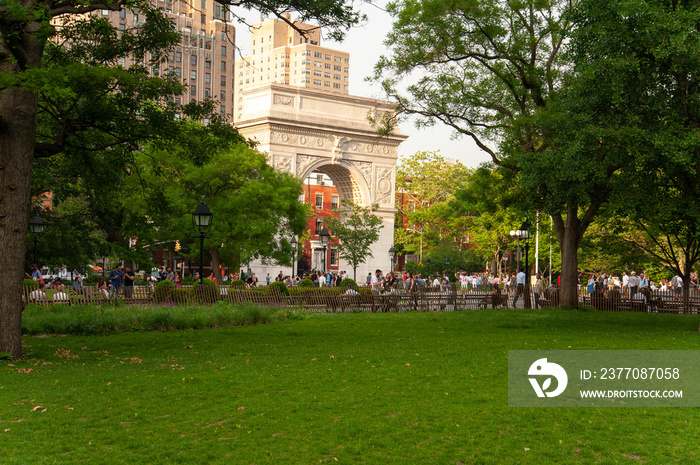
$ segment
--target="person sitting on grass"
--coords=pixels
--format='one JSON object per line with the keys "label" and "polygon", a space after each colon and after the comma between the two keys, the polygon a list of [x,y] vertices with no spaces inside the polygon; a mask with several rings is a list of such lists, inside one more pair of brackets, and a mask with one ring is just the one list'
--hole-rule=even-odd
{"label": "person sitting on grass", "polygon": [[99,293],[104,299],[108,300],[109,298],[109,294],[106,283],[104,277],[100,277],[96,286]]}
{"label": "person sitting on grass", "polygon": [[73,292],[76,294],[82,294],[84,290],[83,286],[82,279],[79,275],[72,284]]}
{"label": "person sitting on grass", "polygon": [[47,298],[46,292],[44,291],[45,285],[43,282],[39,282],[38,288],[30,293],[29,298],[29,302],[46,302]]}
{"label": "person sitting on grass", "polygon": [[64,291],[64,284],[56,284],[55,287],[55,292],[52,297],[52,301],[55,303],[68,304],[70,303],[69,297]]}

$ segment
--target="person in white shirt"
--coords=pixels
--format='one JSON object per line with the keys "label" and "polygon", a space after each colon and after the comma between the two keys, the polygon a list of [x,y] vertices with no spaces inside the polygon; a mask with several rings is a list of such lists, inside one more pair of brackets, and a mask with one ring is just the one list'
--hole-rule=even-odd
{"label": "person in white shirt", "polygon": [[381,270],[377,269],[371,279],[371,285],[373,290],[380,291],[381,289],[382,283]]}
{"label": "person in white shirt", "polygon": [[622,281],[623,291],[626,296],[629,296],[629,279],[630,279],[626,272],[623,272]]}
{"label": "person in white shirt", "polygon": [[59,284],[57,288],[55,293],[53,294],[52,299],[53,303],[60,303],[65,304],[70,303],[69,297],[68,296],[64,291],[64,286],[63,284]]}
{"label": "person in white shirt", "polygon": [[519,300],[520,296],[524,296],[525,289],[526,275],[523,270],[520,270],[516,276],[516,281],[517,287],[516,294],[513,301],[513,308],[516,308],[516,302]]}
{"label": "person in white shirt", "polygon": [[29,301],[32,302],[46,302],[47,298],[46,292],[44,290],[45,287],[44,283],[39,283],[38,288],[30,293],[29,297]]}
{"label": "person in white shirt", "polygon": [[319,287],[321,287],[321,288],[326,286],[326,278],[324,274],[319,274],[318,279],[319,283]]}

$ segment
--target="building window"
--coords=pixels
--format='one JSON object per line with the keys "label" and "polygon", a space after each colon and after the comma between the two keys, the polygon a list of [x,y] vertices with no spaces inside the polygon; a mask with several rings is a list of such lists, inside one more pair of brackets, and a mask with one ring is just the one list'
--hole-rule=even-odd
{"label": "building window", "polygon": [[317,67],[322,67],[322,63],[319,61],[314,61],[314,65]]}
{"label": "building window", "polygon": [[333,195],[332,198],[332,209],[338,209],[339,207],[339,196],[337,195]]}
{"label": "building window", "polygon": [[202,10],[206,10],[206,0],[201,0],[201,8]]}
{"label": "building window", "polygon": [[226,87],[226,76],[221,76],[220,81],[220,86],[222,87]]}
{"label": "building window", "polygon": [[323,54],[319,52],[314,52],[314,57],[317,58],[322,58],[323,56]]}
{"label": "building window", "polygon": [[341,76],[339,75],[334,75],[334,80],[341,80]]}
{"label": "building window", "polygon": [[103,16],[108,16],[109,14],[109,10],[101,10]]}
{"label": "building window", "polygon": [[192,66],[196,66],[197,64],[197,56],[196,54],[192,54],[191,57],[191,64]]}
{"label": "building window", "polygon": [[139,19],[139,15],[138,14],[134,14],[133,17],[133,22],[136,23],[137,23]]}
{"label": "building window", "polygon": [[205,73],[205,83],[210,83],[211,81],[211,74],[209,73]]}
{"label": "building window", "polygon": [[227,62],[223,61],[221,63],[221,71],[226,71],[226,63]]}
{"label": "building window", "polygon": [[324,87],[330,87],[331,85],[329,81],[324,81]]}
{"label": "building window", "polygon": [[126,17],[126,11],[125,9],[121,9],[119,13],[119,18],[121,19],[125,19]]}
{"label": "building window", "polygon": [[325,56],[326,61],[327,60],[331,60],[331,55],[327,54]]}
{"label": "building window", "polygon": [[182,53],[180,52],[176,52],[175,55],[175,61],[179,63],[182,62]]}
{"label": "building window", "polygon": [[329,70],[331,69],[331,65],[328,63],[327,62],[324,66],[325,69],[329,69]]}
{"label": "building window", "polygon": [[225,115],[226,113],[226,107],[222,105],[221,107],[220,105],[220,113],[221,115]]}
{"label": "building window", "polygon": [[341,84],[337,83],[333,83],[333,88],[335,89],[339,89],[341,88]]}
{"label": "building window", "polygon": [[227,47],[225,46],[221,46],[221,56],[226,56],[227,51]]}
{"label": "building window", "polygon": [[205,14],[201,14],[200,16],[200,20],[201,24],[205,24],[206,22],[206,16]]}
{"label": "building window", "polygon": [[211,61],[209,60],[205,60],[205,68],[210,69],[211,69]]}
{"label": "building window", "polygon": [[226,99],[226,92],[224,91],[220,91],[220,100],[225,101]]}
{"label": "building window", "polygon": [[319,70],[314,70],[314,76],[320,76],[318,77],[322,76],[322,72]]}
{"label": "building window", "polygon": [[196,81],[197,73],[196,71],[192,70],[190,74],[190,78],[192,81]]}
{"label": "building window", "polygon": [[174,70],[177,78],[181,78],[182,75],[181,70],[182,72],[181,68],[177,67]]}
{"label": "building window", "polygon": [[336,71],[342,71],[342,66],[337,65],[333,65],[333,70]]}
{"label": "building window", "polygon": [[125,24],[119,24],[119,33],[120,35],[124,33],[125,31]]}
{"label": "building window", "polygon": [[323,208],[323,194],[316,194],[316,198],[315,207],[317,210],[322,210]]}
{"label": "building window", "polygon": [[118,60],[118,65],[121,67],[125,67],[125,57],[120,57]]}
{"label": "building window", "polygon": [[320,235],[320,234],[323,229],[323,222],[322,218],[316,218],[315,233],[316,235]]}
{"label": "building window", "polygon": [[336,247],[331,247],[330,250],[330,265],[338,265],[338,248]]}
{"label": "building window", "polygon": [[334,61],[337,62],[342,62],[342,58],[337,56],[334,56]]}
{"label": "building window", "polygon": [[313,82],[314,85],[321,85],[321,80],[317,79],[314,79]]}
{"label": "building window", "polygon": [[195,85],[191,85],[190,88],[190,95],[195,96],[196,94],[196,87]]}
{"label": "building window", "polygon": [[210,98],[210,90],[209,88],[205,88],[205,98]]}

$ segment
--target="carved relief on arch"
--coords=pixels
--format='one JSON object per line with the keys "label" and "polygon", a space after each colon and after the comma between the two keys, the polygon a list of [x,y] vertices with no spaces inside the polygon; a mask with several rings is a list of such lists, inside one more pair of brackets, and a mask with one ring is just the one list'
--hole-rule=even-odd
{"label": "carved relief on arch", "polygon": [[318,157],[303,155],[297,155],[296,160],[296,177],[301,178],[311,165],[318,160]]}
{"label": "carved relief on arch", "polygon": [[362,174],[367,185],[367,186],[371,186],[371,171],[372,165],[370,162],[356,161],[350,161],[350,163],[358,169]]}
{"label": "carved relief on arch", "polygon": [[378,167],[376,171],[376,189],[375,198],[378,203],[385,204],[392,204],[393,185],[392,180],[392,169],[390,168]]}
{"label": "carved relief on arch", "polygon": [[292,168],[292,157],[287,157],[275,156],[274,161],[274,168],[281,172],[285,172],[287,173],[294,174]]}

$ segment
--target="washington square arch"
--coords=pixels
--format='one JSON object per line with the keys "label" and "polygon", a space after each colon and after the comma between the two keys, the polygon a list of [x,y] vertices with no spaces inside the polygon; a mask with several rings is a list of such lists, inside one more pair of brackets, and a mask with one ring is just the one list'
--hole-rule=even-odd
{"label": "washington square arch", "polygon": [[[368,117],[379,118],[394,111],[394,105],[389,102],[284,85],[269,84],[265,86],[243,91],[241,116],[235,123],[242,135],[258,142],[258,149],[267,155],[269,163],[279,170],[290,173],[303,180],[316,170],[329,176],[338,190],[340,201],[349,200],[363,206],[377,204],[380,208],[374,213],[384,221],[379,240],[372,246],[373,256],[357,268],[358,281],[375,269],[389,270],[390,260],[388,253],[393,244],[395,205],[395,180],[398,145],[408,137],[400,134],[380,135]],[[282,268],[285,274],[291,273],[291,268],[264,264],[258,261],[250,263],[251,271],[262,281],[268,272],[274,278]],[[346,270],[352,275],[352,266],[340,259],[339,270]],[[317,241],[311,240],[311,250],[317,250],[322,247]]]}

